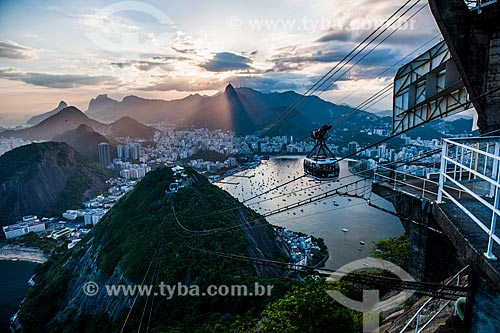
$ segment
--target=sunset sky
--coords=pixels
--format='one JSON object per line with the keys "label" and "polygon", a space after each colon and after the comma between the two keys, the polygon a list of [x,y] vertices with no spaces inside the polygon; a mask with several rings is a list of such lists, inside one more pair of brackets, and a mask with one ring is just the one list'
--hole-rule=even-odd
{"label": "sunset sky", "polygon": [[[303,93],[404,2],[389,1],[291,0],[218,1],[100,1],[96,0],[52,1],[0,0],[0,115],[4,120],[13,118],[26,119],[26,115],[50,111],[61,99],[86,111],[90,98],[103,93],[118,100],[131,93],[145,98],[174,99],[195,93],[215,94],[229,82],[236,86],[247,86],[264,92],[293,90]],[[407,62],[439,41],[440,35],[427,5],[421,12],[321,95],[323,99],[355,105],[389,83],[398,67]],[[391,97],[376,105],[379,110],[391,109]],[[427,1],[423,1],[394,26],[399,25]],[[429,44],[409,57],[403,58],[431,39]],[[397,64],[380,76],[381,72]]]}

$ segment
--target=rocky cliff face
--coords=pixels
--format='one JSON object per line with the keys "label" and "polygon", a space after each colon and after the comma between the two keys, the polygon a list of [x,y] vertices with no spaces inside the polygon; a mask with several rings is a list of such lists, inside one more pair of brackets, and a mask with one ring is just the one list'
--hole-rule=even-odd
{"label": "rocky cliff face", "polygon": [[79,208],[83,199],[88,198],[100,191],[105,190],[105,180],[111,176],[108,170],[87,161],[73,149],[64,143],[46,142],[19,147],[7,153],[0,157],[0,224],[4,225],[18,221],[24,215],[33,214],[42,216],[62,209]]}
{"label": "rocky cliff face", "polygon": [[[186,187],[171,195],[164,194],[175,177],[170,169],[162,169],[151,172],[126,196],[119,201],[83,241],[68,253],[53,257],[39,269],[35,278],[36,285],[29,292],[20,310],[18,323],[25,331],[78,332],[107,332],[120,331],[124,325],[126,331],[136,330],[141,325],[143,308],[152,313],[147,324],[152,331],[210,331],[219,322],[231,322],[236,317],[261,308],[265,302],[259,297],[176,297],[169,299],[162,297],[154,297],[154,307],[148,308],[152,300],[146,297],[108,296],[105,285],[157,285],[161,282],[171,286],[179,283],[190,286],[196,285],[203,289],[210,285],[247,285],[251,287],[257,280],[261,284],[272,284],[271,278],[284,275],[283,271],[268,269],[258,269],[250,264],[205,254],[196,249],[202,249],[278,260],[285,256],[270,226],[256,213],[244,207],[227,193],[208,183],[204,177],[189,171],[184,178]],[[100,288],[95,295],[90,296],[84,293],[86,283],[92,282]],[[225,232],[210,232],[198,237],[199,231],[208,231],[223,227]]]}

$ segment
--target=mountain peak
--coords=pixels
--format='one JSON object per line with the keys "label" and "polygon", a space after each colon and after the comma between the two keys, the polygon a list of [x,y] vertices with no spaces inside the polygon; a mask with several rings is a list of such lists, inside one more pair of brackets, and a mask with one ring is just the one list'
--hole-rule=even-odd
{"label": "mountain peak", "polygon": [[235,93],[235,90],[231,83],[228,83],[228,84],[225,89],[225,92],[226,94],[230,94]]}
{"label": "mountain peak", "polygon": [[138,121],[128,116],[124,116],[117,120],[111,124],[111,131],[114,136],[119,137],[124,137],[143,138],[148,140],[153,139],[156,130],[152,127],[145,125]]}
{"label": "mountain peak", "polygon": [[135,95],[128,95],[130,96],[125,96],[122,101],[122,102],[131,101],[137,101],[144,100],[144,99]]}
{"label": "mountain peak", "polygon": [[53,115],[57,113],[68,106],[66,102],[64,101],[60,101],[57,107],[54,109],[48,112],[46,112],[42,114],[34,116],[27,121],[28,126],[29,125],[35,125],[39,123]]}
{"label": "mountain peak", "polygon": [[83,115],[86,119],[87,117],[87,116],[83,114],[83,112],[79,110],[79,109],[74,106],[69,106],[64,108],[57,114],[62,115],[74,114]]}
{"label": "mountain peak", "polygon": [[101,100],[105,100],[109,99],[107,94],[100,94],[94,99],[97,101]]}
{"label": "mountain peak", "polygon": [[120,122],[124,122],[129,121],[138,122],[138,121],[128,116],[123,116],[125,117],[122,117],[115,121],[114,123]]}
{"label": "mountain peak", "polygon": [[109,98],[107,94],[99,94],[96,98],[92,98],[89,103],[89,105],[87,111],[90,114],[98,112],[110,107],[119,102],[115,100],[110,98]]}

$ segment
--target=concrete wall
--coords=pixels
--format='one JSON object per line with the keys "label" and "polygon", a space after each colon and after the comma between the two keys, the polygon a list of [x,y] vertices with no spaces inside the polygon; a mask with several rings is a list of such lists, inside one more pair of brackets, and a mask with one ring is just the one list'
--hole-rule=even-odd
{"label": "concrete wall", "polygon": [[466,315],[465,322],[468,332],[481,333],[487,333],[500,332],[500,291],[499,286],[494,286],[491,282],[484,278],[478,270],[472,267],[469,277],[469,288],[466,306]]}
{"label": "concrete wall", "polygon": [[[372,187],[373,192],[383,197],[388,197],[398,213],[409,218],[418,223],[413,223],[404,219],[400,219],[402,224],[410,241],[410,255],[409,259],[410,265],[408,271],[414,278],[420,281],[441,281],[451,276],[465,266],[452,243],[445,234],[436,232],[427,227],[441,231],[441,229],[432,214],[432,203],[425,199],[421,199],[413,195],[395,191],[391,187],[386,184],[380,183],[374,183]],[[399,195],[394,196],[397,192]]]}
{"label": "concrete wall", "polygon": [[[386,183],[374,183],[371,190],[377,194],[389,198],[398,213],[413,220],[419,224],[409,222],[402,219],[402,223],[407,233],[411,243],[409,273],[415,278],[422,281],[441,281],[457,272],[468,263],[470,267],[468,282],[468,291],[465,324],[467,332],[482,333],[491,333],[500,332],[500,285],[497,273],[491,263],[482,256],[460,232],[440,206],[436,206],[425,200],[406,192],[399,192]],[[428,227],[441,231],[445,230],[447,234],[443,234],[430,230]],[[466,257],[465,261],[460,254]]]}

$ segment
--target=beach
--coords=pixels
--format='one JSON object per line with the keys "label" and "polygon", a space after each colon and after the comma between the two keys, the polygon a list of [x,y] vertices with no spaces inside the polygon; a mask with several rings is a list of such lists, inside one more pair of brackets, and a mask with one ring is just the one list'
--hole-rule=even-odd
{"label": "beach", "polygon": [[48,256],[40,249],[23,247],[18,245],[12,245],[8,244],[0,247],[0,260],[25,261],[37,263],[43,263],[48,260]]}

